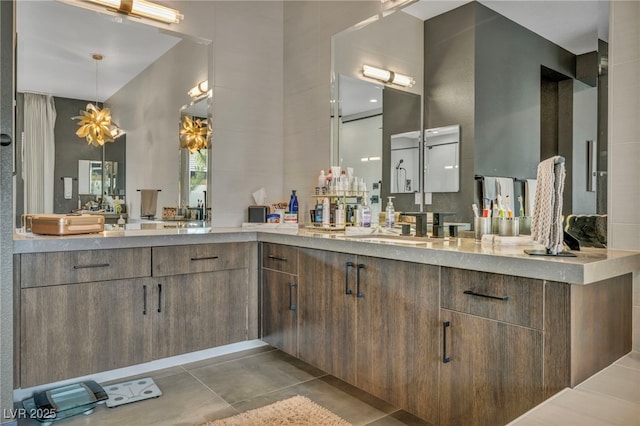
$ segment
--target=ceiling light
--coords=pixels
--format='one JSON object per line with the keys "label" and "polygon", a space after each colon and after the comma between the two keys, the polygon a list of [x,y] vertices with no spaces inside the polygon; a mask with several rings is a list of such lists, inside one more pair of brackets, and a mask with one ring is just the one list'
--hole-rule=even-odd
{"label": "ceiling light", "polygon": [[376,103],[379,101],[376,99],[370,99],[369,102],[372,103]]}
{"label": "ceiling light", "polygon": [[117,12],[135,16],[148,18],[169,24],[175,23],[179,23],[183,17],[178,10],[173,9],[143,0],[85,0],[85,1],[98,4],[105,6],[109,9]]}
{"label": "ceiling light", "polygon": [[96,62],[96,105],[88,103],[85,110],[80,111],[80,116],[71,117],[74,119],[79,119],[76,135],[81,138],[86,138],[88,144],[96,146],[101,146],[108,142],[113,142],[125,133],[112,121],[110,108],[99,108],[97,100],[98,94],[98,64],[104,57],[99,54],[93,54],[92,57]]}
{"label": "ceiling light", "polygon": [[393,71],[378,68],[367,65],[363,65],[363,75],[367,77],[379,80],[386,83],[390,83],[406,87],[412,86],[415,82],[413,78],[409,76],[397,73]]}
{"label": "ceiling light", "polygon": [[369,160],[372,161],[380,161],[381,159],[381,157],[377,156],[373,157],[369,157]]}

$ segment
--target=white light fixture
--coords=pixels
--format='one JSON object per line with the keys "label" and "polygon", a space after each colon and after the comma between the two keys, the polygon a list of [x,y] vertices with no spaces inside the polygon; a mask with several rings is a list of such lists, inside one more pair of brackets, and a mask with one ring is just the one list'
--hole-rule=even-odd
{"label": "white light fixture", "polygon": [[193,98],[197,98],[207,93],[209,89],[208,82],[208,80],[204,80],[199,83],[188,91],[188,95]]}
{"label": "white light fixture", "polygon": [[370,99],[369,102],[372,103],[376,103],[379,101],[376,99]]}
{"label": "white light fixture", "polygon": [[148,18],[169,24],[178,23],[183,17],[178,10],[173,9],[143,0],[84,0],[89,2],[105,6],[109,9],[117,12],[135,16]]}
{"label": "white light fixture", "polygon": [[406,87],[412,86],[415,82],[413,78],[409,76],[401,74],[388,70],[378,68],[367,65],[363,65],[363,75],[367,77],[379,80],[385,83],[390,83]]}

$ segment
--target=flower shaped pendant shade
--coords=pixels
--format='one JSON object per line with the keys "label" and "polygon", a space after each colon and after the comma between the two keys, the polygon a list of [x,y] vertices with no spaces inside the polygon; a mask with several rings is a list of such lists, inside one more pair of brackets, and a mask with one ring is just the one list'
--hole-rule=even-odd
{"label": "flower shaped pendant shade", "polygon": [[211,131],[208,120],[184,115],[181,120],[180,139],[180,148],[185,148],[193,153],[202,149],[206,149],[210,148],[211,137]]}
{"label": "flower shaped pendant shade", "polygon": [[[76,135],[81,138],[86,138],[88,144],[96,146],[101,146],[108,142],[113,142],[124,133],[112,120],[109,108],[99,108],[96,100],[96,105],[88,103],[85,110],[80,111],[80,116],[71,117],[75,120],[79,120]],[[102,55],[96,54],[91,56],[96,62],[96,97],[97,99],[98,71],[98,61],[102,60]]]}

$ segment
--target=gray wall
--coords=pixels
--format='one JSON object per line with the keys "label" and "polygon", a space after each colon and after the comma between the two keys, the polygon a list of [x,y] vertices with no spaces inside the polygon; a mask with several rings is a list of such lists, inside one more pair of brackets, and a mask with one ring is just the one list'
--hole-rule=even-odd
{"label": "gray wall", "polygon": [[474,162],[475,114],[474,105],[476,97],[475,78],[474,72],[475,64],[475,2],[426,21],[424,25],[425,67],[424,71],[425,87],[424,99],[425,129],[456,124],[460,124],[460,191],[456,193],[433,193],[432,204],[426,206],[426,210],[437,212],[457,212],[456,217],[446,217],[451,221],[471,222],[471,205],[474,199]]}

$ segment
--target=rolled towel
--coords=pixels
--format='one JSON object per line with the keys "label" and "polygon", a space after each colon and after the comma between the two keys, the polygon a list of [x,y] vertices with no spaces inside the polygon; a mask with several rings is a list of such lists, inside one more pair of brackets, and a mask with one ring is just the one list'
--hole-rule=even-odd
{"label": "rolled towel", "polygon": [[556,255],[562,251],[563,236],[562,221],[563,194],[565,177],[566,173],[565,169],[564,158],[560,156],[554,156],[543,161],[538,165],[537,172],[537,185],[534,204],[532,223],[532,235],[533,239],[546,247],[550,254]]}

